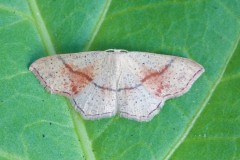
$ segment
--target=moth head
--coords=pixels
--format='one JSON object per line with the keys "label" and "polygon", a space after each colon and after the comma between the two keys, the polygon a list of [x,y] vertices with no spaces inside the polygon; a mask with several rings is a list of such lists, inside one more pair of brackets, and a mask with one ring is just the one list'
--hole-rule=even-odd
{"label": "moth head", "polygon": [[104,51],[108,52],[119,53],[119,52],[122,53],[127,53],[128,51],[127,50],[119,49],[109,49]]}

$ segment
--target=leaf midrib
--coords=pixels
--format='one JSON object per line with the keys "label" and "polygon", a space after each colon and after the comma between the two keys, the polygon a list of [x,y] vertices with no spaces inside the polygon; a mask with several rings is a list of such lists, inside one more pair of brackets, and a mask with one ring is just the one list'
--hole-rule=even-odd
{"label": "leaf midrib", "polygon": [[[234,53],[235,48],[236,49],[240,39],[240,37],[238,37],[238,39],[235,44],[233,48],[231,53],[228,58],[219,77],[216,81],[212,87],[212,88],[204,101],[201,106],[193,117],[188,126],[184,131],[180,138],[179,138],[173,146],[165,156],[164,159],[169,159],[183,142],[187,136],[197,120],[200,116],[203,110],[204,110],[212,96],[217,87],[221,81],[228,65]],[[49,55],[56,54],[56,52],[53,44],[44,22],[42,18],[38,8],[35,0],[28,0],[29,6],[33,15],[38,31],[46,50]],[[108,0],[98,21],[90,39],[89,44],[88,42],[84,50],[88,50],[92,44],[102,24],[108,10],[112,0]],[[78,137],[81,137],[79,131],[79,127],[76,126],[80,123],[82,126],[80,127],[81,132],[85,132],[87,136],[88,135],[83,120],[82,120],[79,115],[78,118],[74,118],[75,111],[73,114],[70,110],[70,115],[71,115],[75,130]],[[94,153],[93,153],[91,148],[92,146],[91,146],[87,149],[94,157]],[[82,147],[86,147],[89,145],[83,144],[81,144]],[[90,157],[86,154],[90,154],[85,152],[86,157]],[[91,145],[91,142],[89,138],[88,139],[88,140]],[[80,118],[80,121],[76,120]],[[86,152],[86,149],[82,149],[85,150]],[[84,137],[80,138],[81,139]]]}
{"label": "leaf midrib", "polygon": [[52,55],[56,54],[56,51],[53,44],[47,29],[45,24],[43,20],[40,12],[36,2],[35,0],[28,0],[28,4],[32,14],[35,24],[36,27],[38,31],[47,53],[49,54],[47,55]]}
{"label": "leaf midrib", "polygon": [[[69,103],[67,104],[70,109],[70,116],[71,116],[74,128],[74,129],[79,140],[80,145],[82,148],[83,153],[87,159],[92,159],[92,160],[96,159],[92,149],[92,145],[90,140],[84,123],[80,116],[74,110],[73,112],[72,105]],[[37,4],[35,0],[28,0],[28,4],[32,14],[37,30],[38,31],[41,38],[43,44],[45,48],[48,55],[52,55],[56,54],[56,51],[52,42],[52,41],[40,12]],[[68,101],[66,97],[66,101],[69,102],[69,99]]]}

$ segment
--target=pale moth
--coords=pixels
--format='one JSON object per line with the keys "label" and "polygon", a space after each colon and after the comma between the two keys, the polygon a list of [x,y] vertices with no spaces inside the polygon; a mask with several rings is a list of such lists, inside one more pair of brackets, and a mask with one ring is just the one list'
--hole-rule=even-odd
{"label": "pale moth", "polygon": [[110,117],[117,114],[123,117],[140,121],[149,121],[158,113],[166,100],[175,97],[180,96],[187,92],[198,78],[204,72],[204,68],[199,64],[189,59],[173,56],[142,52],[110,49],[105,51],[94,51],[69,54],[63,54],[45,57],[38,60],[31,64],[30,69],[45,87],[50,92],[66,96],[70,99],[76,110],[80,112],[85,119],[99,119],[105,117]]}

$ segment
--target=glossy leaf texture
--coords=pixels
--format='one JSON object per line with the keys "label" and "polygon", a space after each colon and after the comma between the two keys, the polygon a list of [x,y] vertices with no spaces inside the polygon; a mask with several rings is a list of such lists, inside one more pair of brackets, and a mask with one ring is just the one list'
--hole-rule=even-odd
{"label": "glossy leaf texture", "polygon": [[[95,159],[99,160],[118,159],[139,159],[143,160],[154,159],[240,159],[240,117],[240,65],[239,61],[240,57],[240,2],[236,0],[206,0],[193,1],[189,0],[151,0],[126,1],[108,0],[64,0],[60,1],[48,0],[10,0],[0,0],[0,129],[0,159],[18,160],[59,159]],[[179,56],[192,59],[204,66],[206,72],[196,82],[188,93],[180,97],[167,101],[160,113],[151,121],[146,123],[133,121],[116,116],[112,118],[93,121],[85,121],[73,108],[68,100],[62,96],[50,94],[44,89],[36,78],[28,69],[31,63],[39,58],[50,55],[62,53],[69,53],[93,50],[104,50],[111,49],[125,49],[131,51],[144,51]]]}

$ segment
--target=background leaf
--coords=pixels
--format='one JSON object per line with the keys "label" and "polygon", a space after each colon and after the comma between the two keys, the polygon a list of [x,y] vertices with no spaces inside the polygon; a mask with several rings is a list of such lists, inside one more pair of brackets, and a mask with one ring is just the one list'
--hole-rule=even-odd
{"label": "background leaf", "polygon": [[[113,159],[240,159],[240,134],[240,98],[240,69],[239,65],[240,53],[239,39],[240,35],[240,2],[236,0],[229,1],[203,0],[194,1],[186,0],[182,1],[174,0],[140,0],[136,1],[98,0],[89,1],[85,0],[65,0],[59,1],[49,0],[29,1],[11,0],[0,0],[0,122],[0,159]],[[162,53],[190,58],[203,65],[206,71],[202,77],[196,82],[188,93],[181,97],[167,101],[160,113],[151,121],[147,123],[141,123],[117,117],[94,121],[85,121],[73,108],[67,99],[58,95],[52,95],[44,90],[32,73],[28,69],[29,65],[38,58],[58,53],[67,53],[91,50],[104,50],[114,48]]]}

